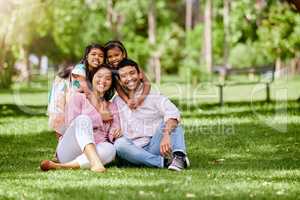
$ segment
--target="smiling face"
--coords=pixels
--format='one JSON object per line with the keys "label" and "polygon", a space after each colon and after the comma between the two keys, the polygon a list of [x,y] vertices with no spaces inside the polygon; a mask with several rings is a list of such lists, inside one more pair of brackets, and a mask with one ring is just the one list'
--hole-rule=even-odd
{"label": "smiling face", "polygon": [[98,65],[102,64],[104,61],[104,53],[101,49],[95,48],[94,48],[88,53],[87,57],[87,61],[90,69],[93,69],[98,67]]}
{"label": "smiling face", "polygon": [[105,68],[100,68],[95,74],[92,81],[93,89],[102,94],[103,94],[109,90],[112,84],[112,73],[109,69]]}
{"label": "smiling face", "polygon": [[132,91],[136,90],[139,85],[140,85],[141,81],[140,73],[137,70],[134,66],[127,66],[120,68],[118,71],[120,80],[122,84],[128,91]]}
{"label": "smiling face", "polygon": [[107,51],[107,55],[108,63],[112,65],[115,69],[119,63],[125,58],[125,56],[121,50],[121,49],[117,47],[113,47],[115,48],[110,49]]}

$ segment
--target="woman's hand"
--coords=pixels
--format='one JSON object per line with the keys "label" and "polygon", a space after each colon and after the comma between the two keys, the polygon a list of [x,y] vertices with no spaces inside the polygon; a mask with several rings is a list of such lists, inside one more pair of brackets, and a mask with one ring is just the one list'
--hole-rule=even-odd
{"label": "woman's hand", "polygon": [[[108,103],[106,102],[105,101],[100,103],[96,100],[94,100],[98,111],[100,114],[103,121],[104,122],[112,122],[113,118],[113,116],[111,112],[109,111],[108,107]],[[94,96],[93,98],[95,98]]]}
{"label": "woman's hand", "polygon": [[110,113],[107,109],[106,111],[100,111],[101,116],[103,121],[106,122],[111,122],[113,119],[113,115],[111,113],[111,111]]}
{"label": "woman's hand", "polygon": [[116,128],[118,129],[114,129],[112,132],[112,135],[114,139],[116,139],[122,136],[122,133],[120,128]]}

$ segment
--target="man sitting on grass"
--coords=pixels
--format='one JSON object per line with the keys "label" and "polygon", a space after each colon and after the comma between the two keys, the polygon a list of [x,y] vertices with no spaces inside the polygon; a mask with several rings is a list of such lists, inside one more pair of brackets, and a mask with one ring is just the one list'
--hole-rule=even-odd
{"label": "man sitting on grass", "polygon": [[[173,103],[166,97],[152,91],[150,91],[142,105],[135,110],[131,110],[126,103],[117,95],[114,100],[118,107],[121,124],[121,128],[125,137],[117,139],[114,144],[116,148],[118,156],[136,165],[142,165],[161,168],[166,167],[171,170],[180,171],[189,166],[189,161],[186,155],[186,150],[185,146],[184,133],[182,127],[178,125],[180,119],[180,115],[179,111]],[[142,94],[143,87],[143,83],[140,78],[141,74],[138,65],[133,61],[125,58],[118,66],[118,74],[121,85],[128,91],[128,95],[130,99],[135,99]]]}

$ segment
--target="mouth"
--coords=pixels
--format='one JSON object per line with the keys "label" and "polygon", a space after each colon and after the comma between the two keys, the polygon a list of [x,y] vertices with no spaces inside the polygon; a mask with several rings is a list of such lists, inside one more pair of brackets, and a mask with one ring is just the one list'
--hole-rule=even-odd
{"label": "mouth", "polygon": [[106,86],[102,83],[97,83],[97,86],[99,90],[100,88],[102,91],[105,87]]}
{"label": "mouth", "polygon": [[92,64],[96,66],[99,65],[99,61],[97,60],[92,60]]}
{"label": "mouth", "polygon": [[129,81],[127,84],[128,89],[129,88],[131,88],[135,87],[135,81]]}
{"label": "mouth", "polygon": [[120,61],[116,61],[112,62],[112,65],[117,66],[118,65]]}

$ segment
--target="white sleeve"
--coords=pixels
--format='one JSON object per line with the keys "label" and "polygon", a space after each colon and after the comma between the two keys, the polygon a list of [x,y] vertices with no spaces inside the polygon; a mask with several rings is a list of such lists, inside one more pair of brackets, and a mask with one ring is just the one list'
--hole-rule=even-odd
{"label": "white sleeve", "polygon": [[162,115],[164,119],[164,123],[165,122],[169,119],[177,119],[178,122],[180,122],[180,113],[177,107],[166,97],[162,95],[158,94],[156,94],[154,100],[158,109]]}

